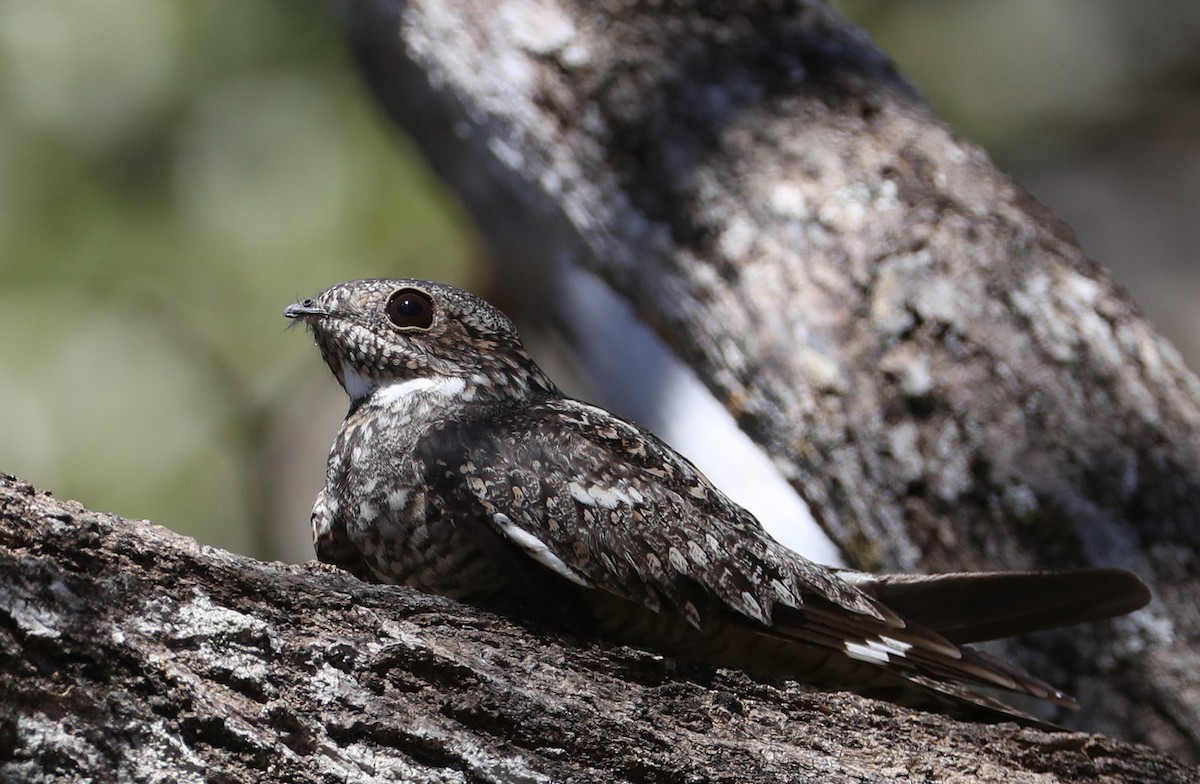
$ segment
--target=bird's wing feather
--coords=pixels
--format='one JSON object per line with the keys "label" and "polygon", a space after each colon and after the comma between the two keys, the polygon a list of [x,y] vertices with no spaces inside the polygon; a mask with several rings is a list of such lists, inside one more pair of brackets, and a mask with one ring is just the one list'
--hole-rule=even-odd
{"label": "bird's wing feather", "polygon": [[[491,417],[484,423],[455,422],[428,433],[418,447],[422,459],[443,475],[434,477],[457,505],[468,503],[503,536],[529,556],[575,582],[616,594],[658,611],[665,602],[674,611],[691,615],[688,604],[701,596],[715,609],[729,610],[769,627],[775,606],[801,608],[811,599],[820,599],[848,615],[861,616],[888,628],[903,628],[904,622],[880,603],[832,575],[829,570],[807,563],[768,537],[755,519],[713,487],[696,468],[652,435],[600,409],[571,400],[551,399]],[[705,607],[695,607],[694,625],[703,626]]]}
{"label": "bird's wing feather", "polygon": [[[609,592],[654,611],[681,615],[702,631],[717,623],[735,623],[762,635],[785,639],[892,670],[923,686],[941,679],[1026,693],[1067,705],[1070,699],[1035,678],[962,650],[929,628],[907,622],[881,602],[835,576],[832,570],[810,563],[773,541],[750,514],[726,498],[693,466],[652,435],[601,410],[572,400],[550,400],[489,418],[485,427],[462,421],[430,432],[419,447],[443,491],[434,495],[450,499],[460,524],[482,526],[481,537],[500,537],[530,565],[535,562],[582,587]],[[992,701],[950,683],[943,683],[935,690],[995,711]],[[544,575],[533,578],[544,587]]]}

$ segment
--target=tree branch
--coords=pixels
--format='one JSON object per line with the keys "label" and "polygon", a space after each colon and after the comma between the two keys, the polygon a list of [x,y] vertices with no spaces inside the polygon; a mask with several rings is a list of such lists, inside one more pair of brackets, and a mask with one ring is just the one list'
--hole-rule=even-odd
{"label": "tree branch", "polygon": [[151,524],[88,511],[0,474],[0,779],[7,781],[505,781],[740,781],[901,782],[917,774],[939,781],[1056,781],[1196,782],[1195,772],[1149,749],[1094,736],[963,723],[849,695],[750,680],[740,673],[683,667],[639,651],[593,644],[408,589],[369,585],[323,565],[264,563],[210,548]]}

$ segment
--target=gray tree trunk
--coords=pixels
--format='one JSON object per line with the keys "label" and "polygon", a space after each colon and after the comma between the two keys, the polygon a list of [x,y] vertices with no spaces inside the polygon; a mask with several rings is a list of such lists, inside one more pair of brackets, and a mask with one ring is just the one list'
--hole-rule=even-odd
{"label": "gray tree trunk", "polygon": [[950,782],[1196,782],[1196,772],[1150,749],[1096,736],[963,723],[849,695],[750,680],[740,673],[681,667],[637,650],[596,645],[408,589],[369,585],[328,566],[266,563],[210,548],[143,521],[127,520],[57,499],[9,476],[0,475],[0,781],[9,782],[526,782],[720,781],[905,782],[914,778]]}
{"label": "gray tree trunk", "polygon": [[1104,271],[1083,257],[1069,230],[942,124],[864,35],[821,2],[641,3],[552,0],[342,0],[339,4],[366,76],[383,103],[462,198],[504,261],[507,304],[524,301],[569,322],[580,314],[553,312],[562,277],[578,267],[600,275],[688,363],[752,438],[767,451],[851,563],[860,567],[928,570],[1116,565],[1134,569],[1151,584],[1157,602],[1130,619],[1036,639],[1015,652],[1026,665],[1077,694],[1085,706],[1074,721],[1200,761],[1200,524],[1200,385]]}
{"label": "gray tree trunk", "polygon": [[[1109,564],[1133,567],[1151,583],[1158,601],[1131,620],[1039,640],[1021,652],[1027,665],[1082,697],[1086,725],[1147,740],[1184,761],[1200,758],[1198,566],[1200,486],[1200,394],[1196,381],[1057,222],[938,121],[861,34],[819,3],[611,3],[342,0],[348,31],[375,89],[469,206],[508,263],[526,271],[516,292],[537,303],[573,265],[597,272],[683,357],[777,462],[854,564],[894,568],[945,569]],[[402,589],[368,585],[326,567],[267,564],[203,547],[152,525],[90,512],[0,477],[0,781],[912,781],[1198,781],[1196,770],[1153,750],[1098,736],[962,723],[856,697],[674,664],[631,649],[606,647]]]}

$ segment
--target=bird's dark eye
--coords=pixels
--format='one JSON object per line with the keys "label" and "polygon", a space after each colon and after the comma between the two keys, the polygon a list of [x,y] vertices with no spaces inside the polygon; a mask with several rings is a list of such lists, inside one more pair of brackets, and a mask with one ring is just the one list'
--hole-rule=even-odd
{"label": "bird's dark eye", "polygon": [[429,294],[418,289],[404,288],[393,293],[389,299],[386,308],[386,313],[390,321],[396,326],[401,328],[428,329],[432,323],[434,314],[434,307],[432,299]]}

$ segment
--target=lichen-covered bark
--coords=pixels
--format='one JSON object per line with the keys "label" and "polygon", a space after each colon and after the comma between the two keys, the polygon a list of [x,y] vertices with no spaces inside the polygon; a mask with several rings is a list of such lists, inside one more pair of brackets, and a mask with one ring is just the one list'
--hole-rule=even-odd
{"label": "lichen-covered bark", "polygon": [[1196,772],[1149,749],[1096,736],[962,723],[848,695],[751,680],[739,673],[680,667],[644,652],[595,644],[410,590],[365,584],[328,566],[265,563],[206,547],[147,522],[98,514],[0,474],[0,782],[130,781],[145,782],[741,781],[902,782],[918,778],[949,782],[1196,782]]}
{"label": "lichen-covered bark", "polygon": [[1115,565],[1134,569],[1150,583],[1158,599],[1149,609],[1123,622],[1044,638],[1020,652],[1024,661],[1084,698],[1081,726],[1102,727],[1200,760],[1200,405],[1200,385],[1104,272],[1084,258],[1068,230],[990,164],[985,155],[947,130],[864,36],[821,2],[665,3],[441,0],[340,0],[350,36],[374,90],[466,203],[505,260],[508,298],[552,310],[556,274],[573,263],[598,273],[694,368],[753,438],[771,453],[828,532],[858,566],[931,570]]}

